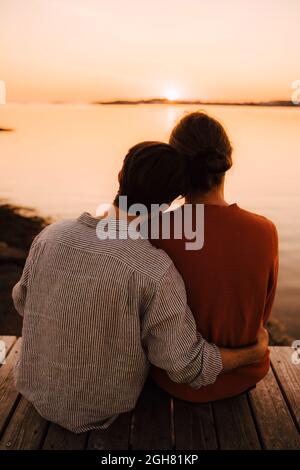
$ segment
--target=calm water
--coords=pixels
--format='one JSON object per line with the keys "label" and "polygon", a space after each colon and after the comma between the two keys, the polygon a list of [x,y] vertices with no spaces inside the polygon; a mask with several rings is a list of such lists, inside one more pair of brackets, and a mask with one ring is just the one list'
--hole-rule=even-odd
{"label": "calm water", "polygon": [[[42,213],[60,217],[75,216],[84,210],[94,212],[99,203],[110,201],[116,190],[116,177],[124,155],[130,146],[141,140],[166,140],[169,132],[175,122],[184,112],[194,110],[195,106],[90,106],[11,105],[0,107],[0,127],[13,127],[17,131],[10,133],[0,133],[1,178],[0,183],[0,196],[14,203],[33,207]],[[279,286],[274,312],[286,325],[291,335],[300,340],[300,189],[300,110],[293,108],[260,108],[225,106],[210,106],[207,110],[224,123],[231,137],[234,147],[234,166],[227,178],[227,198],[229,202],[237,202],[242,207],[266,215],[276,223],[279,232],[281,259]]]}

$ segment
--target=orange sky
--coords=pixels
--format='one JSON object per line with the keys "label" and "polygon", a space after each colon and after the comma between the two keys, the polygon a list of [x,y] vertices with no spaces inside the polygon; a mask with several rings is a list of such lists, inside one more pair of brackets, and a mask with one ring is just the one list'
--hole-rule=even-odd
{"label": "orange sky", "polygon": [[46,101],[50,100],[83,101],[161,96],[170,88],[175,89],[182,99],[237,100],[291,99],[291,82],[300,78],[300,53],[300,0],[97,0],[0,0],[0,79],[6,82],[8,101]]}

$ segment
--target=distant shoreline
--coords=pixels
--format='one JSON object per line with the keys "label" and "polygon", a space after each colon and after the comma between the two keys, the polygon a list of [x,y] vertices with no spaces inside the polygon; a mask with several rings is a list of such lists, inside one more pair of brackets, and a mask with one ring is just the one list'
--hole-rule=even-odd
{"label": "distant shoreline", "polygon": [[[169,106],[180,105],[216,106],[233,106],[270,107],[281,107],[300,108],[300,103],[295,105],[292,101],[280,100],[265,101],[255,102],[251,101],[239,102],[225,102],[213,101],[191,100],[170,100],[163,98],[151,98],[153,99],[124,100],[120,99],[114,100],[102,101],[98,100],[90,102],[70,102],[55,100],[47,102],[13,102],[7,102],[6,105],[35,105],[68,106],[87,105],[96,106],[101,105],[105,106],[110,105],[163,105]],[[6,129],[0,127],[0,131],[9,131],[14,129]]]}
{"label": "distant shoreline", "polygon": [[254,106],[283,107],[300,107],[300,102],[298,105],[290,101],[281,100],[261,102],[224,102],[212,101],[190,100],[170,100],[163,98],[155,98],[151,99],[129,100],[96,101],[90,104],[97,105],[135,105],[144,104],[175,105],[194,105],[235,106]]}

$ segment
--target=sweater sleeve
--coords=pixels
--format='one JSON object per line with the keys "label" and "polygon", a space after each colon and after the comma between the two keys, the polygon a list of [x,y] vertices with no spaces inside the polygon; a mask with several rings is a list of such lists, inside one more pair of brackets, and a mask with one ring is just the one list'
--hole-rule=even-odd
{"label": "sweater sleeve", "polygon": [[271,314],[272,308],[274,301],[277,285],[279,264],[278,241],[278,236],[276,228],[274,224],[272,224],[272,257],[269,276],[267,297],[266,300],[264,312],[264,323],[266,323],[269,318]]}
{"label": "sweater sleeve", "polygon": [[187,304],[185,287],[182,279],[173,264],[172,264],[159,285],[144,315],[142,326],[142,338],[144,348],[150,362],[154,365],[166,371],[171,380],[180,383],[187,383],[196,388],[213,383],[221,372],[223,367],[220,351],[216,345],[207,342],[196,329],[196,324],[192,313]]}

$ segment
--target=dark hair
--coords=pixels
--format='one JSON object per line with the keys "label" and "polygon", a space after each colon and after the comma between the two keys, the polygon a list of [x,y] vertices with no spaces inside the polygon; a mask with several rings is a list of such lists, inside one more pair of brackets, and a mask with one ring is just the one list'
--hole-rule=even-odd
{"label": "dark hair", "polygon": [[204,112],[193,112],[183,117],[171,132],[169,142],[176,150],[185,155],[189,175],[190,183],[189,192],[198,191],[205,193],[220,184],[225,173],[232,165],[232,147],[226,132],[221,124],[215,119],[209,116]]}
{"label": "dark hair", "polygon": [[144,204],[149,211],[151,204],[157,204],[170,203],[179,196],[186,193],[187,182],[186,165],[185,160],[176,149],[165,143],[153,141],[146,141],[138,144],[131,148],[125,157],[122,168],[119,174],[119,190],[114,202],[117,206],[121,195],[127,196],[127,206],[137,203]]}

